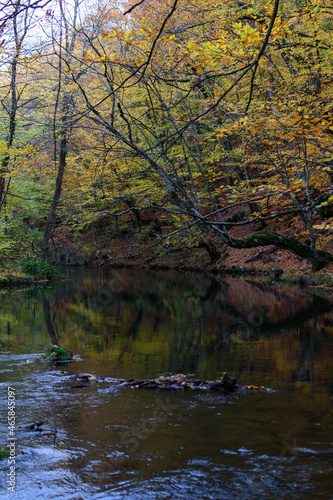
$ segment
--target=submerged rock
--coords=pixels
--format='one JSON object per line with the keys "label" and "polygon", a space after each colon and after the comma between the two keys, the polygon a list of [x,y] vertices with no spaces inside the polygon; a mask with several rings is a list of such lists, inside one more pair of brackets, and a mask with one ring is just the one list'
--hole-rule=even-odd
{"label": "submerged rock", "polygon": [[58,433],[56,428],[43,427],[44,422],[42,421],[40,422],[31,423],[27,424],[18,426],[17,429],[21,431],[30,431],[37,432],[41,434],[50,436],[54,436]]}
{"label": "submerged rock", "polygon": [[20,425],[18,426],[18,430],[27,430],[42,431],[42,430],[41,426],[45,423],[42,421],[41,422],[31,423],[24,425]]}
{"label": "submerged rock", "polygon": [[104,382],[105,378],[94,374],[86,373],[79,373],[79,374],[72,376],[71,379],[74,379],[78,381],[91,382]]}

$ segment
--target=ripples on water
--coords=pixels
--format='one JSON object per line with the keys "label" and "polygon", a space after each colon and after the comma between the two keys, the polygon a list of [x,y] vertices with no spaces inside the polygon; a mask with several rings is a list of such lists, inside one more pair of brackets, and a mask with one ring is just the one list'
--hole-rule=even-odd
{"label": "ripples on water", "polygon": [[[0,498],[27,499],[49,498],[76,499],[212,499],[333,498],[332,475],[333,436],[332,417],[333,316],[331,303],[327,298],[304,291],[245,280],[210,279],[191,274],[80,270],[70,272],[70,279],[54,290],[11,291],[0,295],[1,437],[0,447],[5,447],[7,438],[6,415],[8,384],[16,388],[16,425],[44,421],[46,430],[57,432],[55,437],[44,433],[17,429],[16,494],[6,492],[7,459],[0,462],[1,485]],[[186,392],[162,392],[119,388],[114,378],[149,378],[168,371],[195,374],[197,378],[215,379],[227,371],[242,384],[267,385],[277,392],[237,394],[226,397],[216,393]],[[55,342],[82,356],[84,361],[55,365],[42,360],[43,353]],[[79,372],[88,372],[106,376],[106,382],[91,384],[86,388],[72,388],[78,383],[69,377]]]}

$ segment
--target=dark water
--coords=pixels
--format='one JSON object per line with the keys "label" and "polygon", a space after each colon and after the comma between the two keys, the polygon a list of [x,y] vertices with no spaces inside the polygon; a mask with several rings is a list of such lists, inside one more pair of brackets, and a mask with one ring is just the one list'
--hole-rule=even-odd
{"label": "dark water", "polygon": [[[15,389],[16,426],[42,421],[50,434],[15,428],[15,494],[7,491],[8,459],[0,461],[0,498],[37,499],[41,498],[82,499],[288,499],[333,498],[333,306],[328,297],[310,291],[266,284],[252,279],[211,279],[195,274],[110,270],[68,270],[68,281],[53,289],[31,289],[0,292],[0,315],[1,449],[8,445],[7,413],[8,385]],[[275,392],[254,392],[226,397],[210,392],[168,392],[119,388],[113,378],[152,378],[164,372],[195,374],[196,378],[214,379],[222,376],[224,371],[236,377],[239,384],[265,385]],[[82,356],[82,361],[56,365],[42,360],[43,354],[54,342]],[[107,382],[92,384],[86,388],[73,388],[77,383],[69,377],[79,372],[89,372],[107,377]]]}

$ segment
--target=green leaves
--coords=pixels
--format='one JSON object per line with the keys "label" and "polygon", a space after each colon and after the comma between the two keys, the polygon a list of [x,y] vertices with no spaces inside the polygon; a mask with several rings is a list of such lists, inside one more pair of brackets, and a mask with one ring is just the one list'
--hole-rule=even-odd
{"label": "green leaves", "polygon": [[23,259],[21,263],[21,270],[25,273],[33,276],[38,279],[44,278],[49,279],[55,276],[60,276],[61,274],[55,267],[47,263],[35,258],[31,258],[27,257],[28,258]]}

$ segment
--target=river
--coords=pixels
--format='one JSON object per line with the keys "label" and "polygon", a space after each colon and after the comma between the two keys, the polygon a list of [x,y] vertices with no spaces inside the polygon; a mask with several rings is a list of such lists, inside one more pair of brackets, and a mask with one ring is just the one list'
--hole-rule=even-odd
{"label": "river", "polygon": [[[0,292],[0,368],[1,396],[0,449],[15,442],[15,458],[12,473],[16,491],[8,491],[10,467],[9,459],[0,460],[0,498],[84,500],[89,499],[199,499],[292,499],[333,498],[333,304],[328,296],[317,291],[261,281],[254,278],[208,277],[200,274],[126,269],[66,269],[66,279],[55,287],[15,289]],[[271,391],[237,392],[228,396],[208,391],[162,391],[121,388],[116,379],[152,378],[166,372],[192,374],[198,379],[215,380],[227,372],[241,384],[270,387]],[[43,355],[51,344],[58,344],[81,356],[82,360],[59,364],[43,360]],[[81,384],[71,378],[80,371],[105,376],[106,382]],[[8,400],[15,402],[15,428],[8,430]],[[43,422],[44,433],[21,427],[33,422]],[[8,386],[15,396],[9,397]]]}

